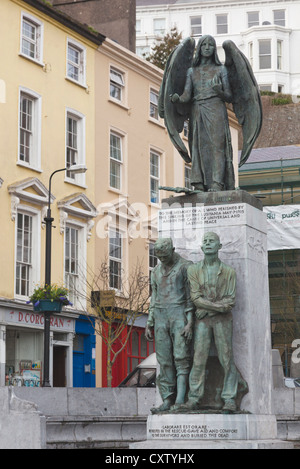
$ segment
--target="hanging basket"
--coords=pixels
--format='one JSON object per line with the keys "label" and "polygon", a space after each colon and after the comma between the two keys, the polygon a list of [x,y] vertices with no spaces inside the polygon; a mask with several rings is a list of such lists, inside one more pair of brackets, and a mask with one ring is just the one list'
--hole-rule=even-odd
{"label": "hanging basket", "polygon": [[36,305],[34,305],[34,311],[41,312],[60,312],[62,308],[63,304],[60,300],[55,300],[43,299],[38,301],[40,302]]}

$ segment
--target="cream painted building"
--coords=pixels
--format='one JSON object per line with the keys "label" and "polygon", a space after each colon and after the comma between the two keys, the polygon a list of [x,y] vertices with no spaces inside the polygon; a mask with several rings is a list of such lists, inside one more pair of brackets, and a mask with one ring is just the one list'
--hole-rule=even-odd
{"label": "cream painted building", "polygon": [[90,231],[97,212],[94,205],[95,105],[95,51],[104,38],[55,11],[42,1],[1,0],[0,4],[1,42],[0,60],[2,64],[0,75],[0,168],[1,186],[0,209],[2,226],[0,250],[1,268],[0,305],[0,385],[35,383],[42,379],[43,355],[43,318],[26,302],[36,284],[43,284],[45,268],[45,230],[43,222],[48,204],[49,178],[52,172],[66,167],[74,162],[87,167],[88,172],[74,175],[66,170],[53,176],[50,198],[54,228],[52,232],[52,283],[66,283],[70,288],[70,296],[74,307],[65,310],[59,317],[53,317],[51,324],[50,359],[50,379],[52,384],[59,386],[73,386],[73,353],[77,319],[85,306],[77,296],[76,290],[85,290],[80,271],[93,264],[95,238]]}

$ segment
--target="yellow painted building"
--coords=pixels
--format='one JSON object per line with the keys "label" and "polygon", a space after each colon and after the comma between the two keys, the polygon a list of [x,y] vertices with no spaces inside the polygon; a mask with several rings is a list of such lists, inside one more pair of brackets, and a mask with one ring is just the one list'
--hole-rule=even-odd
{"label": "yellow painted building", "polygon": [[[52,283],[67,283],[74,306],[60,315],[60,320],[52,320],[50,362],[52,384],[60,386],[73,386],[73,341],[75,329],[75,321],[84,305],[76,296],[74,284],[78,283],[78,270],[93,263],[95,237],[91,236],[92,223],[97,213],[94,204],[95,108],[95,51],[104,38],[57,12],[41,1],[1,0],[0,5],[1,37],[2,47],[0,53],[1,66],[0,79],[0,137],[1,185],[0,209],[2,225],[0,252],[1,265],[0,314],[1,333],[0,338],[1,385],[24,383],[23,374],[39,379],[43,358],[43,326],[41,316],[26,302],[36,284],[43,284],[45,277],[45,230],[43,222],[47,208],[49,192],[49,178],[52,172],[66,167],[75,162],[88,168],[87,173],[75,174],[65,170],[53,176],[50,198],[54,228],[52,230]],[[76,285],[76,289],[84,289],[84,285]]]}

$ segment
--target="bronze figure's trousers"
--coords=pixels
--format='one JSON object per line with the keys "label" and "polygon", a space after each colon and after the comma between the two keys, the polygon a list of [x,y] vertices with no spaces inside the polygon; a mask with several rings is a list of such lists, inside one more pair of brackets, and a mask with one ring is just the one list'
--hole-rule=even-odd
{"label": "bronze figure's trousers", "polygon": [[234,363],[232,351],[232,315],[230,314],[217,314],[211,317],[207,316],[202,319],[196,319],[194,333],[194,359],[189,381],[190,390],[189,391],[189,400],[194,401],[198,403],[203,396],[204,392],[206,363],[208,358],[212,337],[214,336],[215,344],[217,349],[219,361],[224,370],[224,380],[221,398],[224,400],[236,398],[238,386],[238,372]]}
{"label": "bronze figure's trousers", "polygon": [[157,360],[160,366],[160,373],[157,379],[157,384],[163,400],[173,395],[176,391],[177,376],[184,374],[188,374],[190,370],[190,347],[182,336],[181,333],[187,322],[183,307],[179,306],[170,306],[167,308],[160,308],[155,310],[155,339]]}

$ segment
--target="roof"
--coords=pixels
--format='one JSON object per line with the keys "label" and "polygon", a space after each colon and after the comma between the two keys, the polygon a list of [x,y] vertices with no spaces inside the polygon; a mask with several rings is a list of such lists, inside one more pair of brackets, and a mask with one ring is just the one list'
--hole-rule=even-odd
{"label": "roof", "polygon": [[300,145],[291,145],[287,146],[283,146],[271,147],[252,149],[251,153],[246,163],[240,169],[240,171],[245,171],[253,169],[257,169],[262,166],[267,167],[277,167],[281,166],[281,163],[283,167],[292,166],[300,166]]}
{"label": "roof", "polygon": [[[193,4],[198,5],[201,3],[208,1],[206,0],[136,0],[136,8],[140,7],[149,6],[149,7],[174,5]],[[211,0],[209,1],[214,1],[219,2],[219,0]]]}
{"label": "roof", "polygon": [[63,24],[92,42],[100,46],[105,39],[104,35],[75,20],[75,19],[60,11],[54,7],[50,4],[42,0],[23,0],[23,2],[28,4],[59,22]]}

